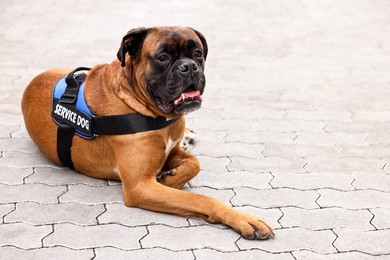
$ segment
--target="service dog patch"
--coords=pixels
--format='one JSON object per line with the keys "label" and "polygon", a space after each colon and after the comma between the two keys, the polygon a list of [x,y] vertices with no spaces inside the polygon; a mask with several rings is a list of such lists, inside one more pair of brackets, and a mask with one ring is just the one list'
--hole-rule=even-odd
{"label": "service dog patch", "polygon": [[91,117],[80,111],[72,105],[63,104],[57,99],[53,99],[53,109],[52,116],[58,123],[62,123],[72,127],[77,130],[88,135],[93,135],[92,128],[92,121]]}

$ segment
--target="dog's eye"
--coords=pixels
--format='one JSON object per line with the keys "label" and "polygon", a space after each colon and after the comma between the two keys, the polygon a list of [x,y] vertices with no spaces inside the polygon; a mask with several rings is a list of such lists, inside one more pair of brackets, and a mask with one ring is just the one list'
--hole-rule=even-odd
{"label": "dog's eye", "polygon": [[204,55],[203,54],[201,51],[197,50],[194,52],[194,56],[200,58]]}
{"label": "dog's eye", "polygon": [[163,54],[161,56],[160,54],[157,58],[158,61],[163,62],[170,60],[169,59],[169,57],[167,55]]}

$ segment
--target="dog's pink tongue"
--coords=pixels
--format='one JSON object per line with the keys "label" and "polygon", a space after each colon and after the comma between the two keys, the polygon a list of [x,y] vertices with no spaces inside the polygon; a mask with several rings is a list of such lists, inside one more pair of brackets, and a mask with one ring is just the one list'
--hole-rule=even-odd
{"label": "dog's pink tongue", "polygon": [[192,98],[197,97],[201,98],[200,91],[201,90],[197,90],[193,91],[183,92],[179,98],[174,101],[175,106],[176,105],[180,103],[183,99],[188,98]]}
{"label": "dog's pink tongue", "polygon": [[185,97],[189,97],[192,98],[198,96],[200,96],[200,90],[196,90],[194,91],[184,92],[183,95],[184,93]]}

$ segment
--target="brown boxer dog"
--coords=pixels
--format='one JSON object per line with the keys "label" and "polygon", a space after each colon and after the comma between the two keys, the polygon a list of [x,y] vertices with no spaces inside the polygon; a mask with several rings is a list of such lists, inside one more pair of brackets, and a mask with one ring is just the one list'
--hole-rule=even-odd
{"label": "brown boxer dog", "polygon": [[[182,138],[185,127],[184,115],[200,107],[203,92],[205,87],[204,64],[208,50],[206,40],[202,34],[190,28],[176,27],[134,28],[124,36],[118,54],[118,59],[109,64],[94,66],[87,75],[84,92],[86,102],[96,115],[114,115],[136,113],[155,118],[159,116],[170,118],[180,118],[174,123],[161,129],[133,134],[115,135],[102,135],[90,140],[74,135],[71,150],[71,156],[76,171],[94,178],[118,180],[122,183],[124,202],[125,206],[134,207],[186,216],[200,217],[211,223],[222,223],[231,227],[247,239],[266,239],[274,236],[272,229],[263,221],[256,217],[237,211],[214,199],[209,197],[181,190],[183,186],[199,172],[200,166],[196,158],[180,148],[179,143]],[[51,116],[53,87],[58,80],[71,71],[66,69],[52,69],[35,77],[24,92],[22,106],[25,123],[30,136],[43,153],[52,161],[58,165],[62,165],[57,153],[57,125]]]}

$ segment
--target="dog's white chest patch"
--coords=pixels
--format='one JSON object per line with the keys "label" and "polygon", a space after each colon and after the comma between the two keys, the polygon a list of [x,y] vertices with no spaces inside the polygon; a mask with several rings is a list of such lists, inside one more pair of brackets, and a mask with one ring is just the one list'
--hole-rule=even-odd
{"label": "dog's white chest patch", "polygon": [[175,140],[175,141],[170,138],[169,138],[167,143],[166,146],[165,152],[166,156],[168,156],[172,149],[177,145],[180,140],[179,138],[179,140]]}

